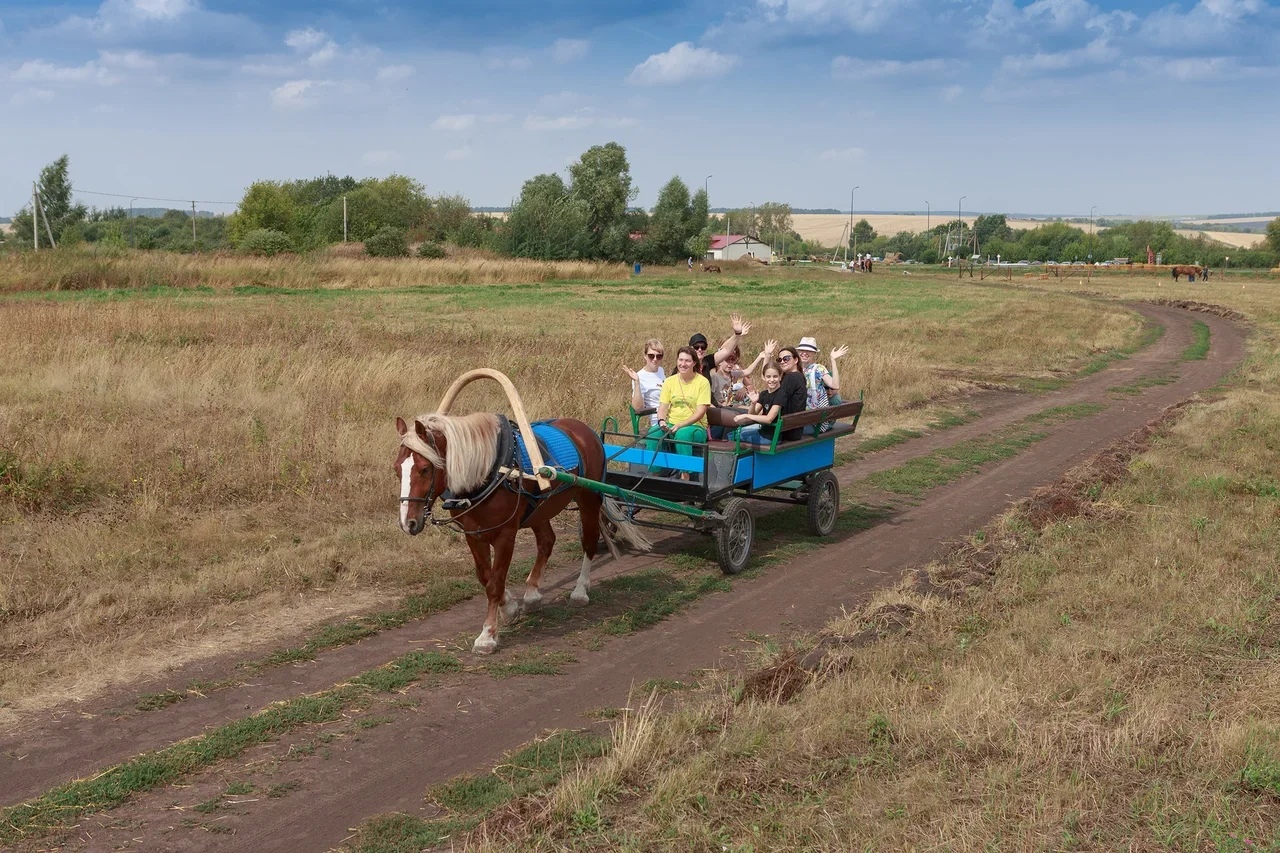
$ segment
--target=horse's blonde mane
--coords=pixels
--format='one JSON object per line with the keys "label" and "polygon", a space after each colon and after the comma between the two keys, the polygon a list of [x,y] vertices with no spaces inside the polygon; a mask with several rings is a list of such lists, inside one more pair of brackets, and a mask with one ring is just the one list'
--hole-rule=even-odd
{"label": "horse's blonde mane", "polygon": [[[430,432],[438,432],[443,436],[447,447],[446,457],[442,460],[436,448],[417,439],[416,431],[411,431],[405,438],[405,444],[425,456],[433,466],[439,467],[443,464],[446,475],[446,487],[455,493],[464,494],[484,484],[494,461],[499,431],[499,420],[493,413],[476,413],[460,416],[429,413],[418,416],[415,420]],[[411,445],[408,440],[409,435],[415,439]]]}

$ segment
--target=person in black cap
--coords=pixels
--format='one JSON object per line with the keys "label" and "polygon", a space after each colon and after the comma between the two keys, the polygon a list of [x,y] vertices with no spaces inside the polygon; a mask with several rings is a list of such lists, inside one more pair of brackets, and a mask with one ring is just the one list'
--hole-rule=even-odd
{"label": "person in black cap", "polygon": [[716,351],[708,353],[708,339],[701,333],[696,333],[689,339],[689,346],[697,352],[700,360],[700,371],[703,376],[710,377],[715,370],[717,365],[733,354],[738,348],[740,339],[748,333],[751,327],[750,323],[743,320],[740,315],[735,313],[730,316],[733,333]]}

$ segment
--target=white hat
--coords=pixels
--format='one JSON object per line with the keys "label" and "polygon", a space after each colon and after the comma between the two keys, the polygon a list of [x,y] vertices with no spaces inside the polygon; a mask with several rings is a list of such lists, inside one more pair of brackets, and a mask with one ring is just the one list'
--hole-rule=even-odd
{"label": "white hat", "polygon": [[819,348],[814,337],[802,337],[799,343],[796,347],[797,350],[801,350],[813,352],[818,352]]}

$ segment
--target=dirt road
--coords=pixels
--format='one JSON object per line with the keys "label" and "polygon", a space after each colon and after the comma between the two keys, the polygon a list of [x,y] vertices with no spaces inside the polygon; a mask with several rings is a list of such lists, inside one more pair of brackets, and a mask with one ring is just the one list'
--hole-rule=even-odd
{"label": "dirt road", "polygon": [[[490,767],[507,751],[549,729],[591,726],[593,710],[623,706],[632,687],[651,679],[693,679],[704,668],[732,666],[754,637],[815,628],[911,568],[941,555],[948,545],[1002,512],[1013,502],[1157,416],[1163,409],[1215,384],[1244,358],[1245,329],[1214,315],[1141,304],[1135,308],[1166,331],[1152,347],[1060,390],[1043,395],[993,394],[974,402],[981,416],[960,427],[922,437],[870,456],[838,472],[843,485],[969,438],[990,433],[1044,409],[1086,402],[1106,407],[1094,416],[1063,423],[1018,455],[942,487],[863,530],[693,602],[686,610],[648,629],[623,636],[594,635],[592,643],[569,631],[519,631],[506,636],[500,655],[560,655],[562,674],[497,679],[471,671],[423,680],[376,707],[377,724],[300,731],[194,774],[180,784],[137,795],[117,810],[85,816],[72,831],[44,839],[30,849],[322,850],[337,846],[361,820],[382,812],[431,813],[422,793],[431,784]],[[121,716],[107,711],[125,704],[123,696],[53,714],[0,741],[0,805],[19,803],[70,779],[92,774],[144,751],[157,749],[259,710],[269,703],[321,691],[415,649],[447,649],[471,664],[467,647],[482,618],[482,606],[475,598],[441,614],[320,655],[315,661],[266,671],[244,684],[158,710]],[[235,661],[219,660],[176,673],[168,685],[148,685],[146,690],[181,689],[194,678],[214,680],[232,674]],[[1180,362],[1198,320],[1210,326],[1212,343],[1207,359]],[[598,579],[640,570],[665,559],[661,553],[605,565]],[[577,569],[555,572],[548,599],[566,597]],[[1156,375],[1173,379],[1122,394],[1108,390]],[[253,793],[228,797],[228,784],[244,780]]]}

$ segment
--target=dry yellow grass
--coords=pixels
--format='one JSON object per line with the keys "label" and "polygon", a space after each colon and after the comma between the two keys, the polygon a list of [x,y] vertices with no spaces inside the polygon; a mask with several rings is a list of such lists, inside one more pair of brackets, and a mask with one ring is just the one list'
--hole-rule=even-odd
{"label": "dry yellow grass", "polygon": [[[102,265],[102,276],[163,275],[171,258],[173,277],[184,284],[217,279],[216,288],[9,294],[0,303],[0,460],[10,473],[0,504],[0,609],[0,701],[25,709],[67,696],[86,697],[110,683],[150,675],[189,659],[275,640],[330,616],[357,611],[436,581],[472,575],[465,549],[452,534],[434,531],[410,540],[394,526],[393,419],[433,408],[452,379],[469,366],[490,365],[510,374],[534,416],[575,415],[593,424],[624,409],[627,384],[619,363],[638,364],[641,341],[657,334],[671,350],[696,329],[714,337],[728,331],[727,314],[736,308],[757,322],[745,346],[752,354],[767,336],[789,341],[813,333],[825,347],[850,343],[843,370],[849,387],[867,389],[866,436],[927,422],[973,379],[1043,376],[1131,339],[1138,327],[1130,313],[1116,307],[937,280],[868,277],[854,286],[847,277],[816,270],[802,283],[791,270],[748,268],[716,277],[542,283],[385,286],[397,264],[266,261],[130,256],[83,261]],[[236,270],[254,272],[286,289],[234,290]],[[500,393],[478,389],[462,401],[474,409],[506,410]],[[40,267],[15,265],[0,273],[30,291]],[[336,267],[349,283],[297,287],[319,270]]]}
{"label": "dry yellow grass", "polygon": [[[534,820],[472,838],[474,849],[594,849],[622,844],[631,849],[1017,850],[1275,850],[1280,834],[1280,541],[1275,436],[1280,419],[1280,321],[1270,284],[1214,289],[1214,298],[1252,316],[1259,323],[1247,364],[1219,397],[1196,404],[1148,450],[1130,463],[1128,478],[1113,487],[1089,487],[1097,512],[1056,522],[1038,534],[1015,512],[990,529],[985,539],[1011,543],[991,586],[954,599],[923,598],[909,586],[883,594],[859,611],[828,626],[829,635],[850,636],[864,630],[881,604],[909,604],[917,611],[909,631],[838,651],[828,658],[829,674],[784,706],[753,700],[737,705],[733,680],[724,678],[671,714],[646,710],[628,724],[628,742],[644,741],[626,760],[605,759],[574,774],[527,811]],[[1109,279],[1098,285],[1118,297],[1186,297],[1204,292]]]}
{"label": "dry yellow grass", "polygon": [[1177,229],[1176,233],[1191,238],[1202,236],[1234,247],[1245,248],[1262,248],[1266,240],[1265,235],[1223,231],[1204,231],[1185,229]]}

